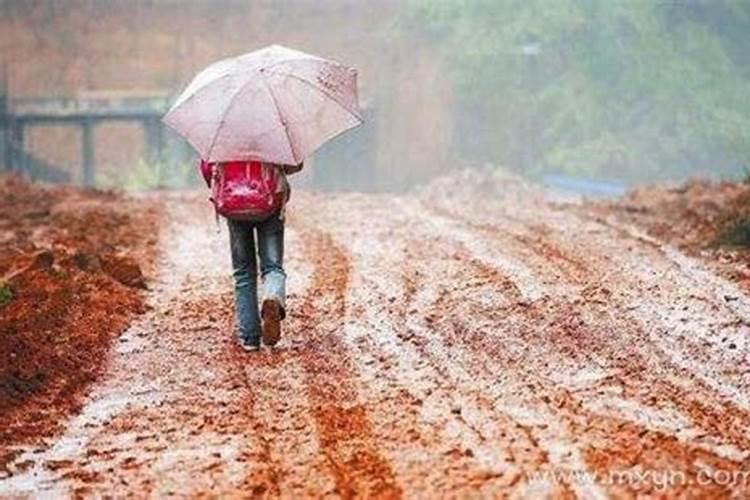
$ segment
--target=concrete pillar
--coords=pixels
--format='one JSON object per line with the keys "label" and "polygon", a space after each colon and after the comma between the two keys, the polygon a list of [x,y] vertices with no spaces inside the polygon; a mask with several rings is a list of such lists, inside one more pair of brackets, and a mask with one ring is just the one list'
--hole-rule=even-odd
{"label": "concrete pillar", "polygon": [[3,163],[3,168],[7,170],[12,169],[12,165],[13,159],[12,155],[11,142],[10,121],[8,115],[0,116],[0,148],[2,152],[1,160]]}
{"label": "concrete pillar", "polygon": [[82,181],[84,186],[94,186],[96,181],[95,176],[95,162],[94,139],[94,121],[90,119],[84,119],[81,123],[82,136],[81,145],[82,171]]}
{"label": "concrete pillar", "polygon": [[7,97],[4,93],[0,97],[0,161],[2,161],[4,169],[10,169],[12,160],[10,153],[10,119],[8,115]]}
{"label": "concrete pillar", "polygon": [[165,142],[164,128],[160,121],[156,119],[149,118],[142,121],[142,125],[146,142],[147,156],[147,162],[154,163],[161,160]]}
{"label": "concrete pillar", "polygon": [[12,161],[10,143],[11,139],[10,124],[10,116],[7,77],[7,73],[5,65],[0,65],[0,156],[0,161],[3,161],[3,169],[10,169]]}
{"label": "concrete pillar", "polygon": [[24,158],[25,142],[25,131],[23,123],[18,120],[14,120],[11,125],[10,152],[10,168],[15,171],[24,172],[26,169]]}

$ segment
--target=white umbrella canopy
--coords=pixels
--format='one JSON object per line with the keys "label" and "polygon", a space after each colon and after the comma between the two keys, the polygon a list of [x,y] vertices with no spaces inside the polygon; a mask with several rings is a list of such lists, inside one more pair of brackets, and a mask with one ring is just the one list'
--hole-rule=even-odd
{"label": "white umbrella canopy", "polygon": [[298,164],[331,138],[363,122],[358,102],[356,70],[332,61],[281,46],[273,45],[238,57],[221,60],[209,66],[199,73],[182,93],[162,120],[189,142],[204,160],[212,162],[248,160],[258,160],[283,164]]}

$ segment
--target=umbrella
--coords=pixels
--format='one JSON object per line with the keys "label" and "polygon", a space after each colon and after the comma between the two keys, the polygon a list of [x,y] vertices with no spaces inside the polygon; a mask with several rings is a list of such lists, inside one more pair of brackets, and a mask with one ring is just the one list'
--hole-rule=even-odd
{"label": "umbrella", "polygon": [[335,62],[277,45],[273,45],[238,57],[221,60],[209,66],[199,73],[177,99],[162,121],[188,141],[205,161],[259,160],[281,164],[298,164],[331,138],[362,123],[357,94],[357,74],[355,70]]}

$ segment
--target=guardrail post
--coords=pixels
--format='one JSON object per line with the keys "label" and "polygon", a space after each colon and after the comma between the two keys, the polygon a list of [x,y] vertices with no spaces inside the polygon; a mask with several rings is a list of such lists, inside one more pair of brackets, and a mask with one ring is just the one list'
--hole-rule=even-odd
{"label": "guardrail post", "polygon": [[13,119],[11,122],[11,138],[10,142],[11,156],[11,169],[23,173],[25,170],[24,154],[25,142],[25,131],[23,123],[17,119]]}
{"label": "guardrail post", "polygon": [[81,121],[81,129],[82,133],[81,146],[82,172],[82,181],[85,186],[94,186],[96,181],[95,176],[95,164],[94,139],[93,135],[94,129],[94,122],[91,118],[86,118]]}
{"label": "guardrail post", "polygon": [[147,149],[147,162],[155,163],[161,160],[164,147],[164,133],[163,126],[157,118],[147,118],[142,121],[142,125],[146,141]]}
{"label": "guardrail post", "polygon": [[10,138],[10,119],[7,112],[7,97],[4,95],[0,97],[0,150],[2,153],[1,157],[3,162],[3,169],[8,170],[12,169],[12,160]]}
{"label": "guardrail post", "polygon": [[10,116],[7,77],[7,71],[3,64],[0,68],[0,151],[4,169],[8,170],[12,168],[12,158],[10,130]]}

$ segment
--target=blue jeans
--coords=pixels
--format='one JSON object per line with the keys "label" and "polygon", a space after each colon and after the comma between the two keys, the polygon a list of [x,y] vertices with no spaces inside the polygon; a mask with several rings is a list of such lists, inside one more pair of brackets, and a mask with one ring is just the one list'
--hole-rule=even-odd
{"label": "blue jeans", "polygon": [[[263,299],[276,299],[281,306],[283,318],[285,309],[285,286],[286,276],[283,266],[284,234],[284,222],[277,214],[261,222],[240,221],[227,219],[230,238],[231,256],[235,289],[235,307],[237,327],[241,338],[257,338],[260,334],[260,321],[258,309],[257,270],[257,263],[259,259],[263,286]],[[256,232],[257,234],[257,256],[256,260]]]}

